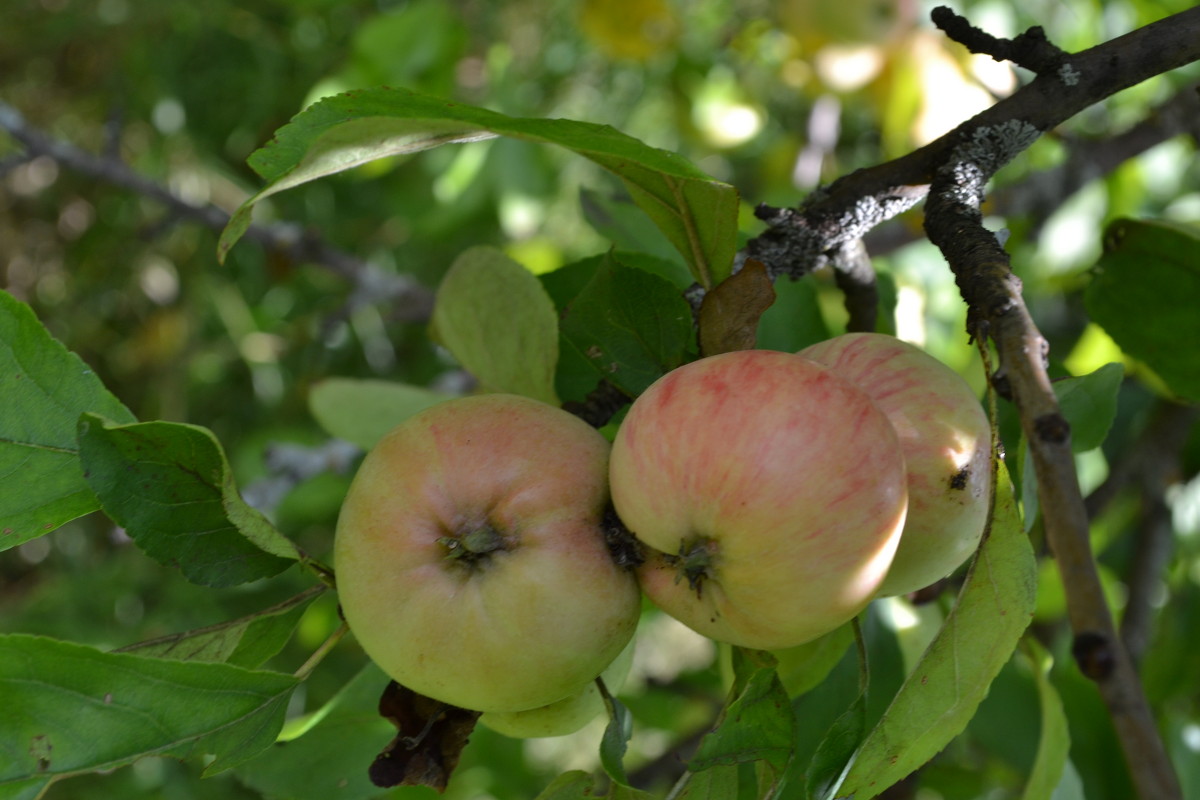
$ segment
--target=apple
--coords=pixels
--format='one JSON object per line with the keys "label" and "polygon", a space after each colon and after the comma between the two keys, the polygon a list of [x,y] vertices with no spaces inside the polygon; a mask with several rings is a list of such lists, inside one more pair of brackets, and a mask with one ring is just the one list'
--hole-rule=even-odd
{"label": "apple", "polygon": [[907,519],[893,564],[879,591],[881,595],[905,594],[926,587],[954,571],[975,551],[981,538],[991,503],[991,433],[989,421],[974,393],[960,375],[919,348],[888,335],[872,333],[851,333],[815,344],[801,351],[800,355],[826,365],[864,390],[888,417],[899,438],[907,464],[909,506]]}
{"label": "apple", "polygon": [[[479,722],[498,733],[515,738],[539,738],[565,736],[576,732],[606,712],[604,701],[594,679],[573,694],[561,700],[542,707],[516,712],[488,712],[480,716]],[[629,673],[633,659],[635,640],[631,640],[612,663],[600,675],[608,692],[613,695],[620,691]]]}
{"label": "apple", "polygon": [[489,394],[446,401],[415,415],[390,431],[366,456],[351,485],[338,519],[334,551],[337,587],[344,617],[368,655],[398,683],[416,692],[455,706],[486,712],[524,711],[564,699],[601,673],[631,640],[640,612],[640,597],[634,575],[612,561],[601,524],[609,499],[607,485],[608,441],[587,424],[561,409],[515,395]]}
{"label": "apple", "polygon": [[632,405],[616,436],[609,467],[613,502],[620,519],[648,549],[648,557],[637,573],[644,592],[662,609],[700,633],[719,641],[760,649],[780,649],[808,642],[853,618],[874,596],[892,560],[906,513],[906,481],[903,457],[893,426],[863,391],[819,363],[788,353],[752,349],[711,356],[675,369],[651,385]]}

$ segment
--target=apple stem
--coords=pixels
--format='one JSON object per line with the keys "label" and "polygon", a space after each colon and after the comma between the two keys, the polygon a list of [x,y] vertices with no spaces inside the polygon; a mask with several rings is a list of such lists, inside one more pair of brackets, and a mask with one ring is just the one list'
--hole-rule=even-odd
{"label": "apple stem", "polygon": [[690,546],[682,540],[678,555],[666,556],[667,562],[680,568],[680,577],[686,577],[689,587],[695,590],[698,598],[701,596],[703,581],[711,576],[710,568],[713,564],[717,548],[715,542],[709,539],[695,540]]}
{"label": "apple stem", "polygon": [[480,527],[472,529],[460,536],[447,536],[439,537],[437,541],[446,549],[446,557],[471,563],[498,550],[506,549],[503,536],[488,523]]}

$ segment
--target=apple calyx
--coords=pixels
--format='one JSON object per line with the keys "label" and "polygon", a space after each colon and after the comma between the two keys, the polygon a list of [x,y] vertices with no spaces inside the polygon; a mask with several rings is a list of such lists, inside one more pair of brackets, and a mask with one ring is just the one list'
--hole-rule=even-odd
{"label": "apple calyx", "polygon": [[458,536],[442,536],[436,540],[446,550],[445,557],[449,560],[469,566],[474,566],[489,559],[493,552],[509,549],[504,538],[491,524],[486,523],[481,526],[473,528]]}
{"label": "apple calyx", "polygon": [[710,539],[696,539],[690,544],[681,540],[679,552],[675,555],[663,555],[666,563],[678,569],[676,583],[685,578],[690,588],[696,592],[697,598],[701,597],[703,582],[712,576],[710,568],[716,560],[717,548],[716,542]]}

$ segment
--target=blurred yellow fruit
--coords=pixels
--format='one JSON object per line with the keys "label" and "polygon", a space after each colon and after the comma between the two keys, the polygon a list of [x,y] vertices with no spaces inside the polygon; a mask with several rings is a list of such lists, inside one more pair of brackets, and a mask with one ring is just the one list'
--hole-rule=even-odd
{"label": "blurred yellow fruit", "polygon": [[674,10],[666,0],[586,0],[582,5],[580,13],[580,26],[587,39],[610,58],[644,61],[661,51],[672,47],[678,35],[679,21]]}
{"label": "blurred yellow fruit", "polygon": [[780,4],[780,18],[786,30],[797,39],[805,50],[814,51],[830,44],[852,44],[881,43],[916,20],[917,5],[913,0],[840,0],[833,2],[826,0],[786,0]]}

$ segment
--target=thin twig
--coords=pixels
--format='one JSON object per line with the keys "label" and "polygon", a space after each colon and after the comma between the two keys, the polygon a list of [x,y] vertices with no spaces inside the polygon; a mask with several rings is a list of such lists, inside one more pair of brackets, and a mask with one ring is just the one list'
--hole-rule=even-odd
{"label": "thin twig", "polygon": [[[270,225],[252,224],[244,236],[270,251],[295,262],[315,264],[348,280],[354,287],[349,304],[388,302],[394,307],[396,318],[405,321],[426,321],[432,310],[432,292],[409,276],[387,273],[351,254],[334,247],[316,235],[293,224],[276,223]],[[230,213],[210,203],[198,204],[188,201],[160,183],[134,171],[112,153],[97,156],[70,143],[53,138],[29,123],[17,109],[0,100],[0,129],[8,132],[24,149],[23,158],[47,156],[66,169],[129,190],[163,205],[174,217],[186,219],[218,232],[224,229],[230,218]]]}

